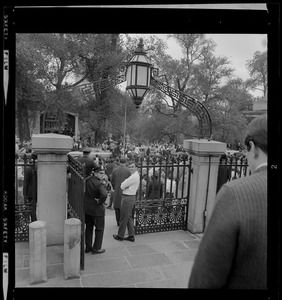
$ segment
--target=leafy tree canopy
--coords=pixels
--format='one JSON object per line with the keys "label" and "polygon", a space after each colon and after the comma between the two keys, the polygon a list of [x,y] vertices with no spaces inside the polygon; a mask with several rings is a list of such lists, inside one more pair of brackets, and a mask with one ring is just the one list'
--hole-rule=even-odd
{"label": "leafy tree canopy", "polygon": [[[83,139],[93,134],[96,142],[101,141],[109,132],[117,136],[123,136],[125,127],[127,133],[136,140],[153,141],[167,140],[181,143],[180,138],[196,136],[198,125],[196,120],[186,108],[182,107],[174,97],[170,97],[152,87],[138,112],[129,98],[122,93],[116,86],[111,85],[105,90],[94,84],[91,92],[85,89],[74,89],[82,84],[89,83],[105,82],[119,75],[119,66],[130,59],[139,41],[139,37],[126,34],[74,34],[54,33],[52,34],[17,34],[16,45],[16,98],[18,108],[17,112],[20,135],[29,136],[29,132],[23,133],[32,110],[44,112],[52,111],[59,112],[63,123],[66,111],[79,113],[80,119],[83,125],[81,131]],[[222,141],[239,138],[245,126],[245,120],[241,112],[249,108],[253,100],[249,90],[262,87],[265,92],[267,84],[266,68],[266,53],[256,52],[252,60],[248,61],[246,65],[249,71],[251,78],[245,82],[241,78],[234,78],[234,70],[230,65],[230,61],[225,57],[219,57],[215,55],[215,42],[211,39],[207,39],[204,34],[173,34],[168,36],[174,39],[181,47],[184,57],[176,60],[166,53],[167,45],[163,40],[154,35],[144,38],[145,49],[154,66],[159,69],[159,75],[156,79],[170,86],[195,98],[206,106],[211,115],[213,128],[213,138]]]}

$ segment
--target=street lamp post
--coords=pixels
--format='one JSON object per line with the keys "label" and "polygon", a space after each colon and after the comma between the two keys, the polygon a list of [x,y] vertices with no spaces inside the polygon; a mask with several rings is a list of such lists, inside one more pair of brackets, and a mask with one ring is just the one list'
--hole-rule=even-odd
{"label": "street lamp post", "polygon": [[127,113],[127,105],[126,96],[125,98],[125,111],[124,126],[124,135],[123,140],[124,138],[123,147],[123,156],[125,155],[126,147],[126,129]]}
{"label": "street lamp post", "polygon": [[144,49],[143,39],[141,37],[138,47],[135,51],[133,56],[127,64],[126,75],[127,84],[126,89],[129,93],[132,98],[136,108],[139,108],[145,96],[150,89],[150,84],[152,64],[150,63],[148,58]]}
{"label": "street lamp post", "polygon": [[199,138],[205,138],[211,139],[212,131],[211,119],[209,113],[203,104],[192,97],[161,82],[155,79],[152,75],[158,76],[158,69],[154,68],[146,55],[142,38],[141,37],[138,46],[133,56],[127,64],[126,67],[126,75],[127,85],[126,90],[128,90],[137,108],[139,108],[145,96],[152,86],[171,97],[177,102],[191,111],[197,118],[199,122]]}

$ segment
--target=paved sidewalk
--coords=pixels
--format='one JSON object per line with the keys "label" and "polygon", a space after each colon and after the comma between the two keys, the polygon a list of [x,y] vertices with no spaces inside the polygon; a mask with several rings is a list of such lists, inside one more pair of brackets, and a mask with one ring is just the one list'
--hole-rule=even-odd
{"label": "paved sidewalk", "polygon": [[105,253],[96,255],[90,254],[85,254],[85,270],[81,271],[80,278],[65,280],[63,272],[63,246],[51,246],[47,247],[47,282],[44,283],[29,285],[29,254],[28,243],[16,243],[16,287],[119,287],[142,288],[187,288],[188,281],[193,263],[200,241],[200,236],[192,234],[187,231],[172,231],[137,235],[134,243],[127,241],[117,241],[111,236],[117,233],[118,228],[115,221],[114,210],[106,209],[106,226],[104,235],[103,246],[106,249]]}

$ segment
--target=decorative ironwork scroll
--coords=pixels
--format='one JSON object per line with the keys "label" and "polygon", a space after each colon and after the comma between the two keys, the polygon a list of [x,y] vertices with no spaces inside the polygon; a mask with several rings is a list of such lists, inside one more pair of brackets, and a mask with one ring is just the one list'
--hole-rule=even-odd
{"label": "decorative ironwork scroll", "polygon": [[156,88],[172,98],[183,106],[190,110],[197,118],[199,122],[200,131],[199,138],[211,138],[212,132],[211,118],[207,110],[203,104],[190,96],[175,89],[159,81],[152,77],[151,78],[151,85],[152,85]]}
{"label": "decorative ironwork scroll", "polygon": [[188,211],[188,202],[187,198],[182,199],[177,199],[155,200],[149,200],[145,202],[136,201],[135,232],[136,234],[158,232],[162,231],[181,230],[187,230],[187,225],[186,218]]}
{"label": "decorative ironwork scroll", "polygon": [[31,222],[31,214],[32,208],[27,197],[26,189],[27,175],[27,169],[31,167],[32,179],[33,183],[29,187],[29,194],[36,203],[37,199],[37,182],[36,161],[35,156],[32,157],[26,154],[25,154],[19,158],[16,154],[15,163],[15,241],[20,242],[29,241],[29,225]]}
{"label": "decorative ironwork scroll", "polygon": [[[98,90],[100,92],[107,89],[111,86],[114,86],[119,84],[125,81],[126,80],[125,75],[126,74],[121,74],[119,75],[114,77],[110,77],[110,76],[106,79],[100,80],[90,83],[88,83],[69,88],[67,89],[70,91],[76,91],[80,93],[84,98],[85,100],[89,101],[95,98],[95,94]],[[125,69],[121,68],[121,72]]]}
{"label": "decorative ironwork scroll", "polygon": [[15,204],[15,242],[19,242],[28,241],[29,239],[29,231],[30,217],[31,209],[29,204]]}

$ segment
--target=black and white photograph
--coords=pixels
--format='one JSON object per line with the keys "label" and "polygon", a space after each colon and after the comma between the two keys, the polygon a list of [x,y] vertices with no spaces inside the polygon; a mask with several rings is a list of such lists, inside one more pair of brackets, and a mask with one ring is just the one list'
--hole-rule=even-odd
{"label": "black and white photograph", "polygon": [[[4,49],[2,158],[3,170],[2,196],[3,200],[3,299],[17,299],[25,295],[31,299],[35,293],[50,295],[56,291],[79,295],[90,288],[101,288],[106,291],[123,292],[125,288],[146,294],[162,292],[196,297],[206,291],[220,291],[227,297],[253,295],[258,299],[277,299],[279,282],[278,257],[280,227],[279,204],[280,186],[279,145],[281,125],[277,109],[281,94],[278,90],[280,75],[279,29],[280,5],[263,3],[243,4],[114,5],[54,7],[4,7],[3,36]],[[275,144],[268,147],[273,135]]]}

